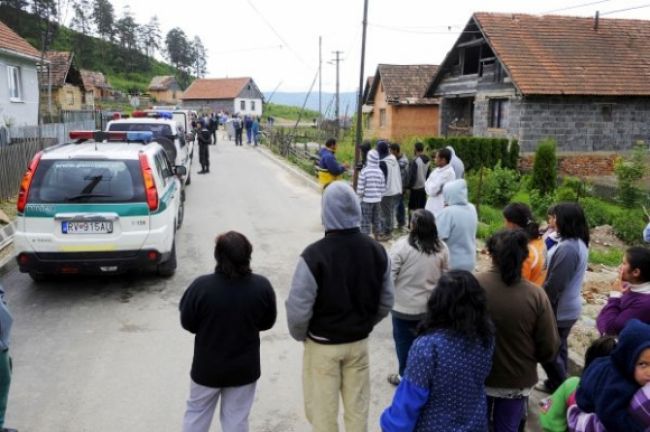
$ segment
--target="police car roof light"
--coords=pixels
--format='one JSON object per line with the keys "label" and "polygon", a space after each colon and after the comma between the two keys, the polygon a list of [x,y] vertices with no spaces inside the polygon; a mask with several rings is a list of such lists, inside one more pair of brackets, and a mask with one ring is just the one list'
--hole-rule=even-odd
{"label": "police car roof light", "polygon": [[69,135],[71,139],[81,142],[92,139],[97,142],[106,141],[116,141],[139,142],[147,143],[153,140],[153,133],[150,131],[71,131]]}
{"label": "police car roof light", "polygon": [[154,118],[173,119],[172,113],[168,111],[135,111],[131,114],[133,118]]}

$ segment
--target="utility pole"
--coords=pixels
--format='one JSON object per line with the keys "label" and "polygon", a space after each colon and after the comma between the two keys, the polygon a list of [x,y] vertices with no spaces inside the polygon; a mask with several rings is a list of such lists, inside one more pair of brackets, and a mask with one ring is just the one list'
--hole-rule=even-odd
{"label": "utility pole", "polygon": [[319,89],[318,98],[319,112],[319,116],[318,127],[320,128],[322,121],[323,116],[322,111],[322,36],[319,36],[319,74],[318,72],[319,80]]}
{"label": "utility pole", "polygon": [[339,88],[339,65],[342,60],[339,56],[344,52],[336,50],[338,51],[333,51],[333,54],[335,54],[335,59],[331,60],[336,63],[336,82],[335,105],[335,116],[336,134],[337,140],[339,136],[340,124],[339,111],[340,111]]}
{"label": "utility pole", "polygon": [[360,160],[360,149],[362,137],[362,110],[363,96],[365,56],[366,38],[368,7],[368,0],[364,0],[364,8],[362,28],[362,44],[361,55],[360,74],[357,107],[357,114],[355,148],[354,172],[353,177],[353,186],[356,191],[358,176],[358,168]]}

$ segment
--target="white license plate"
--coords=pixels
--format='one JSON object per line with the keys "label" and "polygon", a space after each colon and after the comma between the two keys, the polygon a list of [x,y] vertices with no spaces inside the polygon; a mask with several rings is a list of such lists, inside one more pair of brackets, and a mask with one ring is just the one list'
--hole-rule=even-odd
{"label": "white license plate", "polygon": [[84,221],[80,222],[72,221],[63,221],[61,227],[63,234],[109,234],[113,232],[113,221]]}

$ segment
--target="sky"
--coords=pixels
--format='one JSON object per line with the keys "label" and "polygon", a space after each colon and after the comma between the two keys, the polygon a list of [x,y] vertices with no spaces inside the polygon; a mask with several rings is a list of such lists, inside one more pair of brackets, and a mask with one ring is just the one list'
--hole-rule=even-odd
{"label": "sky", "polygon": [[[159,17],[163,37],[173,27],[181,27],[190,40],[199,35],[208,52],[208,78],[251,76],[262,91],[305,92],[313,86],[313,92],[318,92],[319,36],[322,37],[322,92],[334,92],[336,83],[335,51],[340,51],[340,91],[356,91],[359,85],[364,0],[194,0],[190,1],[168,0],[112,0],[117,18],[122,15],[124,6],[128,4],[137,22],[144,25],[154,14]],[[598,10],[603,18],[621,18],[650,19],[650,0],[481,0],[368,0],[368,22],[364,76],[373,75],[378,64],[440,64],[474,11],[591,16]]]}

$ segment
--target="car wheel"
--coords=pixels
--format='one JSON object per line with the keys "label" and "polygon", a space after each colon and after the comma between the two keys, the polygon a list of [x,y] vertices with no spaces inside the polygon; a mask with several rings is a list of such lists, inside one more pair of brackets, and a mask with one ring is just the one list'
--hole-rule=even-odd
{"label": "car wheel", "polygon": [[167,278],[173,276],[176,270],[177,266],[177,262],[175,246],[175,240],[172,245],[172,248],[170,256],[167,261],[164,262],[158,265],[158,274],[162,277]]}
{"label": "car wheel", "polygon": [[45,274],[43,273],[38,272],[34,271],[30,271],[29,274],[29,275],[34,282],[44,282],[46,279],[47,278]]}

